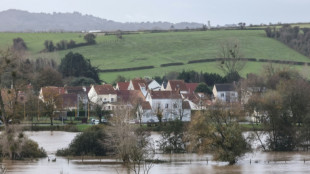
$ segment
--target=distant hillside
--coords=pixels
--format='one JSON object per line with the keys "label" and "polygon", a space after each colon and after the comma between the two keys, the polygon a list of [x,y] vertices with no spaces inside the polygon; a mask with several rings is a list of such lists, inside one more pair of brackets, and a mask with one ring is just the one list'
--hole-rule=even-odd
{"label": "distant hillside", "polygon": [[8,31],[9,32],[27,32],[50,31],[81,31],[98,30],[107,31],[124,30],[129,31],[158,29],[165,30],[169,29],[173,25],[175,29],[196,28],[201,28],[203,24],[197,23],[187,23],[189,22],[175,23],[177,24],[166,22],[153,22],[131,23],[125,23],[117,22],[92,16],[93,15],[83,15],[77,12],[71,13],[55,13],[51,14],[43,13],[31,13],[26,11],[16,10],[9,10],[0,12],[0,32]]}

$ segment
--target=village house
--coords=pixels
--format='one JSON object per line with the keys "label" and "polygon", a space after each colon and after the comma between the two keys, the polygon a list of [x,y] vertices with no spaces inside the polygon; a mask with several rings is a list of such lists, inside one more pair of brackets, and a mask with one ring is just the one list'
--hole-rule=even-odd
{"label": "village house", "polygon": [[[139,106],[139,110],[137,112],[137,119],[141,120],[141,122],[155,122],[159,121],[157,116],[162,114],[162,121],[168,121],[172,120],[179,119],[183,121],[190,121],[191,119],[191,109],[189,104],[188,101],[183,101],[181,96],[178,92],[174,91],[149,91],[146,96],[146,102],[143,102],[143,104]],[[148,102],[149,104],[146,103]],[[151,106],[151,111],[150,109]]]}
{"label": "village house", "polygon": [[234,84],[232,83],[228,84],[215,84],[213,88],[213,93],[214,101],[219,101],[229,103],[238,102],[238,93],[236,89]]}
{"label": "village house", "polygon": [[116,90],[128,90],[129,84],[131,82],[117,82],[115,89]]}
{"label": "village house", "polygon": [[203,93],[199,93],[193,92],[194,93],[182,94],[181,94],[184,101],[188,101],[191,109],[194,110],[206,110],[208,106],[209,106],[213,103],[212,102],[207,95]]}
{"label": "village house", "polygon": [[94,104],[100,105],[102,106],[104,110],[113,110],[115,106],[115,104],[113,103],[117,102],[117,93],[112,86],[113,85],[107,84],[103,84],[105,85],[92,85],[91,88],[88,93],[88,97],[90,101]]}
{"label": "village house", "polygon": [[146,80],[144,79],[132,79],[134,80],[130,80],[128,88],[128,90],[139,90],[144,94],[142,95],[146,96],[148,88],[148,85]]}

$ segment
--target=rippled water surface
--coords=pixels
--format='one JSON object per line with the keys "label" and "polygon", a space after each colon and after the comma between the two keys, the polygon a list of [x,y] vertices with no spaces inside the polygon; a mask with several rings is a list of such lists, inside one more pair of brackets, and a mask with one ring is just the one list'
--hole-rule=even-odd
{"label": "rippled water surface", "polygon": [[[238,164],[232,166],[228,166],[227,163],[210,161],[213,157],[211,155],[183,154],[161,155],[157,155],[156,158],[164,160],[171,161],[171,163],[155,164],[152,168],[150,173],[153,174],[215,174],[219,173],[236,174],[255,174],[266,173],[270,174],[277,173],[310,173],[310,153],[304,152],[277,153],[265,152],[255,152],[246,154],[243,158],[239,160]],[[91,174],[127,173],[125,169],[113,159],[84,159],[80,158],[70,159],[58,157],[56,162],[48,162],[47,158],[29,161],[15,161],[5,160],[3,163],[7,169],[7,173],[22,174],[80,174],[84,173]],[[32,139],[38,142],[40,146],[44,147],[48,154],[55,153],[57,149],[67,147],[77,133],[41,131],[43,132],[27,132],[26,134]],[[158,139],[158,134],[153,134],[153,139]]]}

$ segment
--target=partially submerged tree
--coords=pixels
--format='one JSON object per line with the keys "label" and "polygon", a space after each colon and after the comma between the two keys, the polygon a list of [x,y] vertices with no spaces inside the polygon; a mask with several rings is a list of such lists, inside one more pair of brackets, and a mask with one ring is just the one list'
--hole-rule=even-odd
{"label": "partially submerged tree", "polygon": [[155,149],[153,144],[149,137],[149,133],[141,130],[143,129],[137,129],[134,124],[130,124],[130,120],[132,119],[130,109],[126,108],[126,109],[117,109],[110,120],[111,126],[109,126],[107,131],[109,138],[107,142],[108,146],[112,148],[118,158],[123,161],[124,165],[130,170],[137,174],[140,173],[148,173],[153,165],[153,161],[155,153]]}
{"label": "partially submerged tree", "polygon": [[189,127],[190,149],[195,151],[204,153],[209,152],[214,152],[214,160],[226,161],[230,164],[236,163],[239,157],[243,156],[249,149],[249,145],[244,137],[243,137],[241,129],[237,121],[241,114],[239,106],[232,106],[226,105],[222,103],[216,103],[208,110],[204,112],[199,113],[193,117]]}

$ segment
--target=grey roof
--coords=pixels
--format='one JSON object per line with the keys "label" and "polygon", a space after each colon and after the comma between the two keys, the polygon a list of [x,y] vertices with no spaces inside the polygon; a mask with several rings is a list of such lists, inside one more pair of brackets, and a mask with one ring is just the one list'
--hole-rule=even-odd
{"label": "grey roof", "polygon": [[234,84],[230,83],[228,84],[215,84],[216,90],[219,91],[235,91],[235,87]]}

